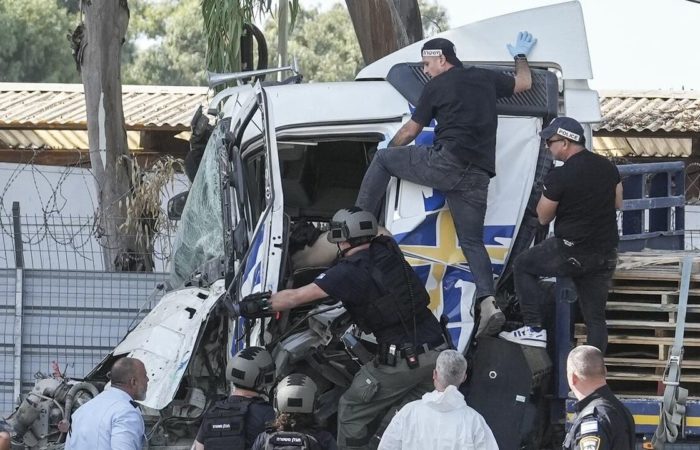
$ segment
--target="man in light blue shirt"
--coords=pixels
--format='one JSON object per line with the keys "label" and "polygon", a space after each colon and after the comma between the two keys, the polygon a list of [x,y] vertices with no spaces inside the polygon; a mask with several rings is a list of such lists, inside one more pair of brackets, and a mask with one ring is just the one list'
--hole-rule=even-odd
{"label": "man in light blue shirt", "polygon": [[139,450],[143,448],[144,430],[144,423],[142,415],[134,400],[145,400],[147,385],[149,380],[144,365],[139,359],[124,357],[114,364],[111,371],[111,387],[106,389],[96,397],[80,407],[73,415],[71,428],[65,448],[69,450]]}

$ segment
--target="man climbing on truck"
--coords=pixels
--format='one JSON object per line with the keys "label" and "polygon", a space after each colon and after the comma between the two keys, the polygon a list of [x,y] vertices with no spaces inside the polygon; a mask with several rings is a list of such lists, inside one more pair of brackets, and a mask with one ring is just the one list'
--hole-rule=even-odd
{"label": "man climbing on truck", "polygon": [[[379,216],[380,201],[391,176],[438,189],[445,193],[455,225],[460,245],[474,278],[476,287],[475,304],[481,312],[476,336],[497,334],[506,319],[496,304],[491,260],[482,241],[490,178],[495,176],[495,153],[498,118],[496,108],[497,99],[528,90],[532,84],[530,69],[526,57],[536,42],[530,33],[521,31],[514,46],[506,46],[515,60],[515,77],[485,69],[464,66],[457,57],[453,42],[443,38],[431,39],[423,45],[421,53],[424,73],[431,78],[425,86],[411,118],[401,127],[385,149],[380,149],[374,157],[365,175],[355,205]],[[434,118],[437,122],[434,144],[430,145],[408,145]]]}

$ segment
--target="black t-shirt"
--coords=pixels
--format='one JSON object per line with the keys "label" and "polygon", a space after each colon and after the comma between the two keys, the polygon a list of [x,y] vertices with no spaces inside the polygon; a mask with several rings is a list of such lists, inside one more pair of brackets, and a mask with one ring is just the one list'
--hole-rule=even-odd
{"label": "black t-shirt", "polygon": [[496,135],[498,121],[495,102],[498,98],[512,96],[516,80],[512,77],[495,71],[473,67],[454,67],[433,78],[425,86],[411,119],[426,127],[433,118],[438,122],[435,131],[435,144],[440,144],[466,165],[471,163],[487,171],[491,176],[495,176],[495,157]]}
{"label": "black t-shirt", "polygon": [[[601,387],[574,405],[576,416],[575,421],[576,429],[570,430],[571,437],[568,448],[572,449],[587,448],[585,443],[590,443],[591,447],[601,450],[634,450],[635,426],[633,416],[625,406],[614,395],[608,385]],[[595,408],[583,418],[579,416],[592,401],[596,402]],[[593,446],[594,442],[599,446]]]}
{"label": "black t-shirt", "polygon": [[[370,302],[382,296],[369,272],[363,268],[370,265],[370,250],[362,250],[346,258],[353,258],[353,264],[337,264],[319,276],[314,282],[331,297],[351,306],[365,302]],[[416,324],[416,344],[436,344],[443,339],[440,324],[428,308],[423,311],[416,310],[416,317],[420,318]],[[409,328],[408,333],[400,327],[396,328],[396,333],[387,340],[386,344],[414,343],[412,324],[406,324]],[[423,286],[422,282],[412,270],[409,275],[413,277],[414,286]],[[374,248],[378,255],[382,252],[391,252],[385,247],[377,244]]]}
{"label": "black t-shirt", "polygon": [[562,166],[552,169],[547,176],[543,188],[543,195],[550,200],[558,202],[554,230],[556,236],[574,243],[574,248],[604,252],[616,247],[619,239],[616,216],[615,200],[616,186],[620,181],[620,176],[616,166],[602,156],[584,150],[570,157]]}
{"label": "black t-shirt", "polygon": [[[249,405],[245,419],[245,436],[246,448],[250,448],[257,437],[260,433],[264,432],[269,423],[275,420],[276,416],[275,411],[269,402],[257,401]],[[205,444],[204,434],[205,430],[200,426],[196,439],[199,442]],[[246,399],[246,397],[231,395],[226,400],[226,402],[236,402],[242,399]]]}

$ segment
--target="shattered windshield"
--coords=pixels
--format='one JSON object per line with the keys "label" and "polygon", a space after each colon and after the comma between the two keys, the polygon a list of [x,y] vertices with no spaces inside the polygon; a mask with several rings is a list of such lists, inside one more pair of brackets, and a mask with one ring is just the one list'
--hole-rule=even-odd
{"label": "shattered windshield", "polygon": [[184,281],[188,279],[192,273],[206,261],[224,255],[222,212],[219,169],[218,167],[217,148],[223,145],[223,132],[216,126],[208,142],[182,214],[174,244],[170,275],[172,286],[177,287],[182,285]]}

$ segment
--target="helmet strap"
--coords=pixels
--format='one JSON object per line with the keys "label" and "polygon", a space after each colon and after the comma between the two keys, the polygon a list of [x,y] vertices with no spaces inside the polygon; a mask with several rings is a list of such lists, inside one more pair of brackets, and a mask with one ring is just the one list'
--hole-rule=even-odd
{"label": "helmet strap", "polygon": [[341,250],[340,245],[340,243],[337,243],[338,250],[337,257],[340,258],[344,257],[349,251],[355,248],[368,243],[368,242],[349,243],[351,242],[349,241],[343,241],[350,245],[348,248]]}

